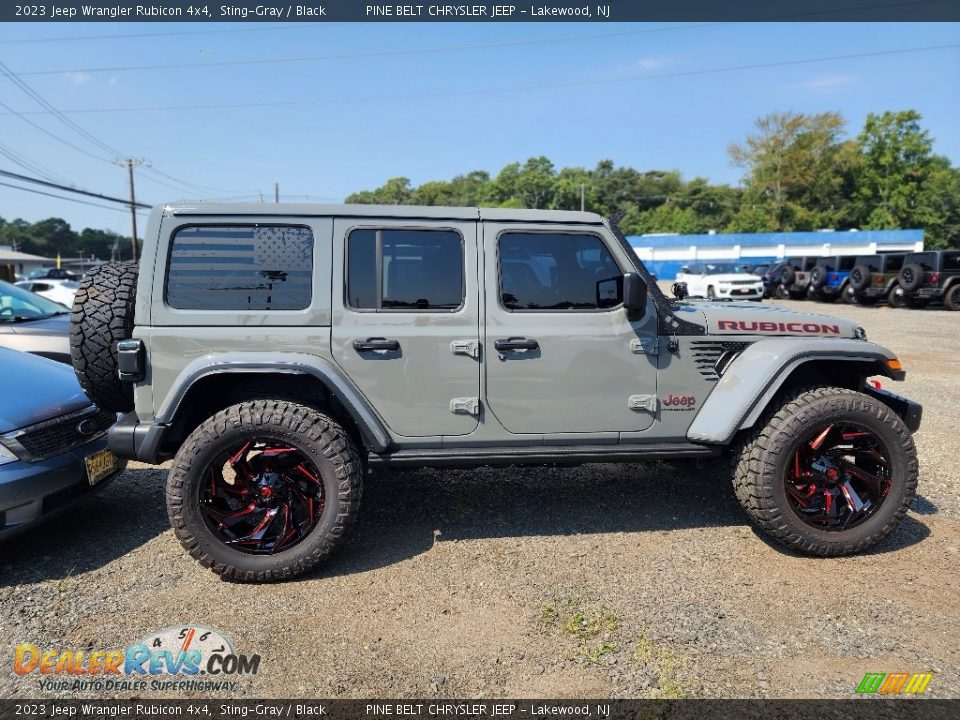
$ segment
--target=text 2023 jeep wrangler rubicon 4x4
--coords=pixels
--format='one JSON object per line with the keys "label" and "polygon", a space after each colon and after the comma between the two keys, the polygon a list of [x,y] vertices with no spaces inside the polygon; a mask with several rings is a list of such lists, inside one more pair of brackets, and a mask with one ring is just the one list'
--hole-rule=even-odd
{"label": "text 2023 jeep wrangler rubicon 4x4", "polygon": [[128,413],[109,433],[110,448],[123,457],[154,463],[173,457],[166,495],[173,529],[190,555],[222,576],[255,582],[304,573],[330,554],[357,516],[365,468],[629,462],[657,459],[713,458],[732,474],[734,492],[755,524],[790,548],[822,557],[856,552],[875,544],[895,527],[914,498],[919,467],[912,434],[920,425],[920,405],[872,387],[869,376],[905,377],[893,353],[866,340],[864,330],[844,320],[736,302],[685,302],[666,298],[616,227],[591,213],[477,208],[212,204],[165,206],[151,212],[140,263],[104,265],[83,279],[72,317],[72,360],[84,388],[102,408]]}

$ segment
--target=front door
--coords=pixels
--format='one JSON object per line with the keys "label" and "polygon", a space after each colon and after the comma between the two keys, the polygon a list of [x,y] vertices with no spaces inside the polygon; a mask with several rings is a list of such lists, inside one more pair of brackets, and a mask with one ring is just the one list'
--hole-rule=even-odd
{"label": "front door", "polygon": [[644,317],[629,321],[622,305],[622,276],[631,267],[622,249],[599,227],[586,229],[483,223],[486,316],[485,359],[487,377],[486,394],[490,411],[509,432],[519,434],[591,433],[641,431],[652,425],[656,412],[656,311],[650,302]]}
{"label": "front door", "polygon": [[453,436],[471,433],[478,426],[480,377],[479,316],[476,222],[423,221],[357,226],[355,220],[340,219],[334,222],[334,275],[332,349],[334,357],[394,433],[405,437]]}

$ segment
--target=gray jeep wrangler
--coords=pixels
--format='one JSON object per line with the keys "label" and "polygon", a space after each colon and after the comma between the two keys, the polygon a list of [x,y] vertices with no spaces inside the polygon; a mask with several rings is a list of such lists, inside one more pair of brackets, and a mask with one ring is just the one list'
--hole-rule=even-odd
{"label": "gray jeep wrangler", "polygon": [[920,424],[921,406],[876,388],[867,378],[903,379],[905,373],[891,351],[867,341],[864,330],[847,321],[750,303],[689,301],[666,298],[613,222],[582,212],[434,207],[204,204],[157,207],[150,216],[140,264],[109,264],[90,273],[82,282],[72,316],[72,359],[81,384],[100,407],[127,414],[109,432],[109,447],[119,456],[155,464],[173,457],[166,490],[170,522],[186,551],[224,578],[258,582],[293,577],[311,569],[335,550],[358,515],[363,477],[373,467],[530,465],[712,458],[731,474],[735,493],[753,522],[790,549],[828,557],[862,551],[892,532],[910,505],[917,486],[918,464],[912,434]]}

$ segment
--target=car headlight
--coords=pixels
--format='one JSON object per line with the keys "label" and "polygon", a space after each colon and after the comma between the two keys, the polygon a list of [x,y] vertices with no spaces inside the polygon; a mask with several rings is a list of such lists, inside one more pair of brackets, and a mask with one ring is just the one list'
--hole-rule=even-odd
{"label": "car headlight", "polygon": [[1,443],[0,444],[0,466],[12,462],[16,461],[19,459],[11,450]]}

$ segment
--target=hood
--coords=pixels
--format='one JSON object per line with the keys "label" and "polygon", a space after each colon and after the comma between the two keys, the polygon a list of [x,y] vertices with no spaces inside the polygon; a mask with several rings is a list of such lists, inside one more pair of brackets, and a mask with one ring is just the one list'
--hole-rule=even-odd
{"label": "hood", "polygon": [[72,368],[64,364],[26,353],[0,348],[0,433],[8,432],[90,406],[91,402],[82,391]]}
{"label": "hood", "polygon": [[735,335],[812,336],[857,338],[857,324],[845,319],[810,313],[798,312],[778,306],[752,303],[713,303],[697,303],[696,306],[703,314],[708,326],[708,335]]}
{"label": "hood", "polygon": [[12,333],[20,335],[46,335],[63,337],[69,341],[70,317],[68,312],[64,314],[40,319],[23,321],[9,326]]}
{"label": "hood", "polygon": [[756,275],[743,273],[727,273],[725,274],[714,274],[705,276],[711,281],[724,282],[747,281],[757,283],[762,282],[762,278]]}

